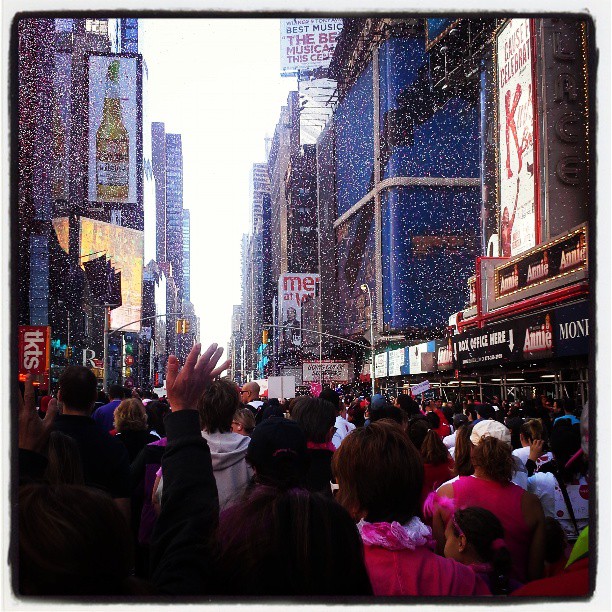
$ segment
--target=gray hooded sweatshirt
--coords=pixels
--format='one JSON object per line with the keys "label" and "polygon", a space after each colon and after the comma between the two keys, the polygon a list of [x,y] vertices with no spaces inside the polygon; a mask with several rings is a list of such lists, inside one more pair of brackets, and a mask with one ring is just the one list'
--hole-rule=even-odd
{"label": "gray hooded sweatshirt", "polygon": [[208,444],[210,449],[213,469],[218,491],[220,509],[231,506],[243,492],[253,474],[251,467],[247,464],[245,458],[250,440],[249,437],[231,432],[225,433],[209,433],[202,430],[202,435]]}
{"label": "gray hooded sweatshirt", "polygon": [[[212,434],[202,430],[202,437],[207,441],[211,455],[213,471],[218,491],[219,503],[220,510],[233,505],[244,491],[253,474],[253,470],[246,462],[245,458],[249,443],[250,437],[231,432],[223,433],[216,432]],[[163,484],[163,473],[156,494],[161,502]]]}

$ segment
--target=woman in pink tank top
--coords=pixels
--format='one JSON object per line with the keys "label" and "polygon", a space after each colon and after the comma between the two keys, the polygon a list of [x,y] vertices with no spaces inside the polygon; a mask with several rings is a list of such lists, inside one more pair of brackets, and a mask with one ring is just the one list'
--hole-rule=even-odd
{"label": "woman in pink tank top", "polygon": [[[513,470],[513,461],[509,444],[495,436],[495,432],[490,432],[483,437],[475,437],[477,444],[472,446],[472,462],[475,470],[473,476],[463,476],[454,482],[443,485],[437,492],[440,496],[454,499],[454,505],[456,509],[472,506],[482,507],[490,511],[498,517],[504,529],[506,543],[511,555],[513,564],[510,576],[522,583],[541,577],[543,571],[545,543],[544,515],[539,499],[511,482]],[[437,542],[438,550],[443,550],[445,542],[444,532],[449,513],[440,507],[436,511],[433,523],[434,535]]]}

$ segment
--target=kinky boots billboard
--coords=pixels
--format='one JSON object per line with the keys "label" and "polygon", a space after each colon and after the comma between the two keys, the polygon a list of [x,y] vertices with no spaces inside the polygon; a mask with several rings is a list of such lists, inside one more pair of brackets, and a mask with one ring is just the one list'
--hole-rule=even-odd
{"label": "kinky boots billboard", "polygon": [[588,301],[584,300],[570,305],[547,310],[540,313],[491,325],[481,329],[471,330],[453,337],[453,355],[457,368],[474,368],[507,363],[558,357],[563,357],[589,354],[589,324]]}

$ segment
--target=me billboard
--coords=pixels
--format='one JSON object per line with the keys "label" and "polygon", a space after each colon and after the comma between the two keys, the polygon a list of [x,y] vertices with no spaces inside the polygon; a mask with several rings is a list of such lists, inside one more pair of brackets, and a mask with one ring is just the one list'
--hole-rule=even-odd
{"label": "me billboard", "polygon": [[313,299],[318,292],[319,274],[290,273],[280,274],[278,283],[279,303],[279,320],[282,327],[279,331],[280,345],[281,352],[290,352],[300,349],[302,345],[302,308],[305,301],[309,299]]}

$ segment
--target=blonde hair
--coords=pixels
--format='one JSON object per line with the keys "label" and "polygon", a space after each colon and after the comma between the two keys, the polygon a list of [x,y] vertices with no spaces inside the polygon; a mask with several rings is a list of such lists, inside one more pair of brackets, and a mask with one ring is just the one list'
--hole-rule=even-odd
{"label": "blonde hair", "polygon": [[137,399],[124,399],[117,407],[114,412],[114,424],[118,432],[129,430],[146,430],[147,426],[147,418],[145,409],[142,403]]}

